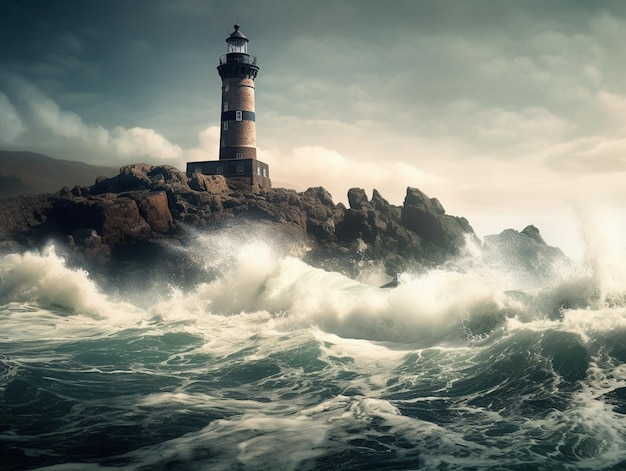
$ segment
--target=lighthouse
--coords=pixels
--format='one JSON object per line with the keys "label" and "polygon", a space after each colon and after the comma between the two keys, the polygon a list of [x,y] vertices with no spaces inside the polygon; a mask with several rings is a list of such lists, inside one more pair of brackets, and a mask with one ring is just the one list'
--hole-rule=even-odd
{"label": "lighthouse", "polygon": [[234,24],[234,30],[226,40],[227,46],[226,53],[219,58],[218,72],[222,81],[221,96],[219,161],[187,162],[187,174],[190,178],[195,172],[210,175],[222,175],[227,178],[234,178],[264,187],[271,187],[268,165],[257,159],[256,139],[255,82],[259,69],[256,57],[248,53],[248,39],[240,30],[240,24]]}

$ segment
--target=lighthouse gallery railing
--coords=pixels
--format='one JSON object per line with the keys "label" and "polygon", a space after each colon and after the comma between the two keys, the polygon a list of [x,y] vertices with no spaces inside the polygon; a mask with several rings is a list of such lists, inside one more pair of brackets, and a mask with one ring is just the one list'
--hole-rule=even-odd
{"label": "lighthouse gallery railing", "polygon": [[220,56],[219,61],[220,65],[228,63],[240,63],[247,64],[256,65],[257,57],[247,54],[234,53],[224,54],[224,55]]}

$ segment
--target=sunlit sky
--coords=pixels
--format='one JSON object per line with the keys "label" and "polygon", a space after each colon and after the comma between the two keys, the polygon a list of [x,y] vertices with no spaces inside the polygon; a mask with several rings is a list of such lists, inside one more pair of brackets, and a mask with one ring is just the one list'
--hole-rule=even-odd
{"label": "sunlit sky", "polygon": [[[173,165],[183,170],[187,161],[217,159],[221,83],[216,68],[235,20],[250,40],[249,52],[257,56],[260,70],[256,83],[257,142],[260,158],[269,164],[274,185],[302,190],[312,186],[325,186],[336,202],[345,201],[348,188],[376,189],[393,204],[401,204],[409,185],[439,199],[449,214],[467,217],[480,237],[510,228],[521,230],[530,223],[537,226],[548,243],[563,248],[570,256],[582,253],[581,233],[590,233],[606,224],[623,227],[626,205],[626,1],[395,0],[259,0],[253,1],[171,0],[0,0],[0,149],[37,151],[53,157],[115,167],[136,162]],[[598,222],[601,213],[609,220]]]}

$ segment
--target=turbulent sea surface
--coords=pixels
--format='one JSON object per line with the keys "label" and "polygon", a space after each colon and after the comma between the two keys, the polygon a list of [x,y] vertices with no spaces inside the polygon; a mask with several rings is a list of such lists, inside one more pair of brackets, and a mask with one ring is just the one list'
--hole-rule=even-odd
{"label": "turbulent sea surface", "polygon": [[373,266],[365,266],[359,280],[314,268],[262,239],[243,241],[226,233],[198,237],[196,259],[206,273],[205,283],[183,287],[143,280],[142,290],[105,288],[89,273],[73,268],[51,248],[40,253],[6,254],[0,257],[0,469],[93,470],[412,470],[626,470],[626,280],[623,251],[605,246],[582,262],[556,267],[550,276],[535,276],[471,251],[447,267],[423,273],[402,273],[397,288],[378,288],[386,281]]}

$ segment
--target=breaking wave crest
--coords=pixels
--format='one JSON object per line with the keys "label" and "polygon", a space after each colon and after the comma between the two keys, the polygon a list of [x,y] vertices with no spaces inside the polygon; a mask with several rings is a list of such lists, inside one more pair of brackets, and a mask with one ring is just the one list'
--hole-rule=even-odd
{"label": "breaking wave crest", "polygon": [[244,231],[199,235],[194,259],[207,273],[205,281],[192,287],[169,286],[149,303],[132,304],[102,290],[85,271],[69,267],[51,248],[41,253],[10,254],[0,258],[0,452],[8,469],[334,469],[477,469],[623,469],[626,464],[626,307],[622,249],[618,244],[611,257],[601,250],[598,257],[555,267],[550,277],[531,279],[483,257],[475,248],[439,270],[401,273],[395,288],[382,288],[369,280],[384,280],[383,273],[368,265],[357,280],[305,264],[293,250]]}
{"label": "breaking wave crest", "polygon": [[[141,308],[113,301],[97,287],[84,270],[68,268],[51,246],[41,253],[9,254],[0,260],[0,303],[15,302],[31,304],[66,315],[77,314],[108,319],[121,317],[131,322],[148,317],[171,319],[200,319],[204,316],[226,316],[262,312],[285,329],[312,326],[343,337],[406,343],[421,342],[431,343],[481,338],[510,324],[566,320],[594,316],[593,311],[615,308],[617,313],[625,305],[626,287],[623,266],[604,254],[594,259],[587,258],[587,264],[561,264],[555,267],[549,283],[530,285],[521,283],[509,267],[506,272],[482,259],[479,251],[473,250],[446,266],[423,273],[404,273],[399,275],[397,288],[387,289],[310,266],[295,256],[260,239],[250,241],[246,232],[227,232],[200,236],[197,261],[212,273],[212,279],[186,291],[173,286],[150,306]],[[373,277],[370,266],[360,279],[383,279],[381,273]]]}

